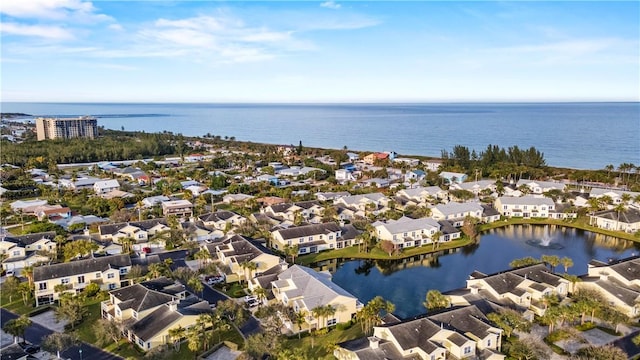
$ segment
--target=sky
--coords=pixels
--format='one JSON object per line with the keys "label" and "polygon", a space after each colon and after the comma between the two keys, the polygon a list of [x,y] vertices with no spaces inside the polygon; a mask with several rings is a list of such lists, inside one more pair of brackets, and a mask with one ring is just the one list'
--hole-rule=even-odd
{"label": "sky", "polygon": [[1,36],[0,79],[2,101],[73,102],[445,102],[522,101],[640,101],[640,2],[636,1],[536,1],[468,2],[446,1],[371,2],[361,1],[151,1],[1,0],[0,5]]}

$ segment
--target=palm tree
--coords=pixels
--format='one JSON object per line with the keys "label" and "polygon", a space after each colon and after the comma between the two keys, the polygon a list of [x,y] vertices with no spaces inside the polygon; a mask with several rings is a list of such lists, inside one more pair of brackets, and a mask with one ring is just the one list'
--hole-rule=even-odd
{"label": "palm tree", "polygon": [[285,245],[284,250],[284,251],[286,255],[291,257],[293,265],[294,263],[295,265],[295,259],[298,254],[299,250],[299,245],[297,244],[293,245]]}
{"label": "palm tree", "polygon": [[611,178],[610,177],[610,172],[614,170],[615,169],[614,165],[610,164],[609,164],[605,166],[605,170],[607,171],[607,179]]}
{"label": "palm tree", "polygon": [[426,301],[422,304],[429,310],[435,310],[447,308],[449,305],[449,298],[441,293],[440,291],[432,289],[427,292],[426,297]]}
{"label": "palm tree", "polygon": [[189,279],[187,283],[195,293],[200,293],[200,297],[204,296],[203,295],[204,286],[200,280],[199,279],[199,278],[194,276]]}
{"label": "palm tree", "polygon": [[620,224],[620,214],[625,212],[627,209],[625,203],[621,203],[617,205],[616,205],[614,209],[616,211],[617,215],[617,223],[616,230],[622,230]]}
{"label": "palm tree", "polygon": [[194,258],[198,260],[199,260],[199,268],[202,269],[204,263],[208,261],[208,260],[212,258],[211,254],[207,251],[203,249],[200,249],[199,251],[194,254]]}
{"label": "palm tree", "polygon": [[33,270],[34,270],[33,266],[26,266],[22,269],[21,274],[27,278],[29,287],[32,287],[33,285],[34,280],[33,277]]}
{"label": "palm tree", "polygon": [[186,330],[181,326],[177,326],[179,327],[173,328],[168,330],[168,332],[170,339],[173,343],[173,344],[175,351],[179,351],[180,349],[181,340],[184,336],[185,338]]}
{"label": "palm tree", "polygon": [[568,272],[568,268],[573,266],[574,264],[572,259],[568,257],[564,257],[560,259],[560,262],[563,266],[566,274]]}
{"label": "palm tree", "polygon": [[132,246],[135,240],[129,237],[124,237],[126,238],[121,238],[119,241],[122,247],[122,252],[125,254],[130,254],[132,251]]}
{"label": "palm tree", "polygon": [[440,238],[442,237],[443,233],[440,231],[436,231],[431,237],[433,245],[433,246],[434,251],[439,245]]}
{"label": "palm tree", "polygon": [[[245,279],[247,283],[248,283],[252,276],[253,271],[255,271],[258,267],[258,265],[254,262],[250,261],[246,261],[240,264],[240,265],[244,270]],[[247,276],[246,272],[247,268],[249,271],[249,276]]]}
{"label": "palm tree", "polygon": [[262,305],[264,301],[267,297],[267,290],[260,286],[256,288],[255,288],[253,292],[257,296],[259,301],[260,301],[259,305]]}

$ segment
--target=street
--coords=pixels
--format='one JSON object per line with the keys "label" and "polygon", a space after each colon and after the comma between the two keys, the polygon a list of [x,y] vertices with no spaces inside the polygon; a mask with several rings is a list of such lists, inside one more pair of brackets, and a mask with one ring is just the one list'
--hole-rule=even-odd
{"label": "street", "polygon": [[[99,360],[119,360],[123,358],[104,351],[96,347],[83,342],[80,345],[74,346],[61,353],[61,356],[65,359],[80,360],[84,359]],[[26,330],[25,337],[28,342],[40,346],[43,338],[54,332],[36,323],[32,323],[32,325]],[[19,316],[4,309],[0,309],[0,326],[4,326],[6,322],[12,319],[18,318]]]}

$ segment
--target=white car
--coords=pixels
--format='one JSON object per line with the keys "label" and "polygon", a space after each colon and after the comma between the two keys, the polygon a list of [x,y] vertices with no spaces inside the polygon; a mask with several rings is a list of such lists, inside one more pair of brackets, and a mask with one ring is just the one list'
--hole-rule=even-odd
{"label": "white car", "polygon": [[15,273],[13,269],[9,270],[7,270],[5,274],[6,277],[13,276],[15,276]]}
{"label": "white car", "polygon": [[256,301],[257,303],[258,299],[257,296],[253,295],[247,295],[246,297],[245,295],[244,301],[247,303],[254,301]]}

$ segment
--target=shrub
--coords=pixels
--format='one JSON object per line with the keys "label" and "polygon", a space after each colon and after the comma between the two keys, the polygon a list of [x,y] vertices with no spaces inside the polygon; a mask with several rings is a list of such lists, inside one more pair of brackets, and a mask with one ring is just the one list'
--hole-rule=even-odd
{"label": "shrub", "polygon": [[94,283],[90,283],[85,287],[83,291],[85,296],[88,298],[90,297],[94,297],[100,290],[100,286],[98,284]]}
{"label": "shrub", "polygon": [[336,326],[336,330],[343,331],[349,329],[353,324],[353,323],[350,319],[350,321],[343,323],[338,323]]}

